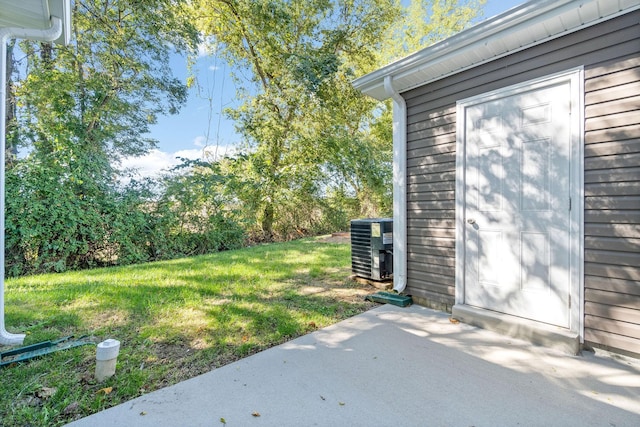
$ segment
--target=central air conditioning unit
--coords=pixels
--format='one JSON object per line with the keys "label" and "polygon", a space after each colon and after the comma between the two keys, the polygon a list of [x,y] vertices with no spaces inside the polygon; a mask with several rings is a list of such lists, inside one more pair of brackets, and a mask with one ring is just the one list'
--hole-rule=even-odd
{"label": "central air conditioning unit", "polygon": [[356,276],[377,281],[388,279],[392,277],[393,269],[393,220],[390,218],[377,218],[373,219],[357,219],[351,221],[351,233],[352,271]]}

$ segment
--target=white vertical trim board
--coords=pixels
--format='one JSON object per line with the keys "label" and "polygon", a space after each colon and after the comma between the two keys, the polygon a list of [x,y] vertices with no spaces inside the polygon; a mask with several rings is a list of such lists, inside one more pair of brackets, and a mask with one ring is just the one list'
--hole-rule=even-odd
{"label": "white vertical trim board", "polygon": [[571,318],[574,322],[577,318],[577,332],[579,332],[580,343],[584,343],[584,245],[584,159],[585,131],[584,127],[585,117],[585,88],[584,67],[578,67],[571,76],[571,98],[577,102],[576,106],[571,108],[572,114],[577,114],[578,118],[572,120],[572,140],[571,163],[572,167],[571,176],[571,194],[572,200],[571,223],[572,227],[571,234],[571,267],[571,274],[572,296],[576,295],[578,299],[571,307]]}
{"label": "white vertical trim board", "polygon": [[459,101],[456,106],[456,160],[455,205],[455,305],[465,305],[465,292],[464,271],[466,263],[465,250],[465,243],[466,237],[464,224],[466,220],[464,216],[466,201],[466,194],[465,190],[466,180],[466,152],[465,137],[466,107],[464,103]]}

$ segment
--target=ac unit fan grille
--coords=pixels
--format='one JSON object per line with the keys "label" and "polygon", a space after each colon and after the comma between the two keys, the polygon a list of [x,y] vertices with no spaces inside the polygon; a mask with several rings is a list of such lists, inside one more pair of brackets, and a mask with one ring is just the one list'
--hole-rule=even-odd
{"label": "ac unit fan grille", "polygon": [[352,272],[356,275],[362,277],[370,278],[372,274],[371,257],[371,225],[368,223],[358,223],[354,221],[351,225],[351,246],[352,252],[351,256],[352,262]]}

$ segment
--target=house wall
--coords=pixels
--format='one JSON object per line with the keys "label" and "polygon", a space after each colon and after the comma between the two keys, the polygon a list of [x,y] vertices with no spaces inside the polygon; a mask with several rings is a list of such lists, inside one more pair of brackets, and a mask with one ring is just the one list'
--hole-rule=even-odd
{"label": "house wall", "polygon": [[407,293],[423,304],[450,309],[454,302],[455,282],[455,195],[456,101],[579,66],[585,68],[585,341],[640,354],[640,110],[640,11],[636,11],[594,26],[485,64],[402,94],[407,104]]}

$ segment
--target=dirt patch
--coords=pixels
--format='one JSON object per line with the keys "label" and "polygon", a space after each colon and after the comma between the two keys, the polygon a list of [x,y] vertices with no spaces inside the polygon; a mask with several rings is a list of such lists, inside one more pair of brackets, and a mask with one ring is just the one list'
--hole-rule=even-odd
{"label": "dirt patch", "polygon": [[317,240],[320,242],[323,243],[350,243],[350,233],[346,232],[340,232],[338,233],[332,233],[331,235],[323,236]]}
{"label": "dirt patch", "polygon": [[311,284],[298,287],[298,293],[302,295],[317,296],[321,296],[333,299],[337,301],[342,301],[351,304],[361,304],[365,310],[373,307],[376,305],[369,302],[364,301],[364,297],[374,292],[376,289],[370,286],[358,284],[354,282],[349,282],[345,284],[337,284],[333,286]]}

